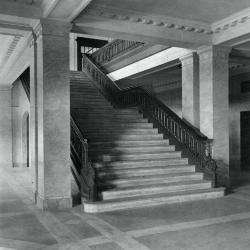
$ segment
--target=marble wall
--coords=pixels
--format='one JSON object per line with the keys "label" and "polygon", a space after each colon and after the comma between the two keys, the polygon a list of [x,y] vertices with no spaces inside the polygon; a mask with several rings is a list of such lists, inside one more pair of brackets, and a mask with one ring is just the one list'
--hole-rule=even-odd
{"label": "marble wall", "polygon": [[11,167],[12,165],[12,133],[11,112],[11,88],[8,86],[1,86],[0,89],[0,167]]}

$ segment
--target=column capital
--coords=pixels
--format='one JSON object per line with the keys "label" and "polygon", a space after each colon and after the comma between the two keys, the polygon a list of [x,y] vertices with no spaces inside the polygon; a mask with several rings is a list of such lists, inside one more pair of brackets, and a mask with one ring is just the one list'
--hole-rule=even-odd
{"label": "column capital", "polygon": [[210,58],[214,58],[218,60],[228,60],[229,54],[232,48],[230,47],[224,46],[215,45],[211,46],[207,46],[201,47],[197,50],[197,52],[199,56],[200,60],[205,60]]}
{"label": "column capital", "polygon": [[196,52],[191,52],[179,58],[180,62],[181,60],[182,66],[183,66],[191,64],[195,62],[198,62],[198,56]]}
{"label": "column capital", "polygon": [[70,31],[72,27],[72,25],[71,23],[57,20],[45,19],[40,19],[39,23],[34,27],[34,32],[37,38],[38,38],[43,35],[56,36],[69,36]]}

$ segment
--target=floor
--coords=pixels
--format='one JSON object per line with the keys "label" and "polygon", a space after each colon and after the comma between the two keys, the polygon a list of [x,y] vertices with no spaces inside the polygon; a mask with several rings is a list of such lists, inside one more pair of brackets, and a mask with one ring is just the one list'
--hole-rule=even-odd
{"label": "floor", "polygon": [[83,213],[81,206],[77,206],[69,211],[61,212],[43,212],[32,203],[30,187],[27,183],[27,176],[22,169],[11,169],[10,171],[0,170],[0,250],[11,250],[15,249],[26,250],[46,249],[53,250],[59,249],[68,250],[88,249],[97,250],[119,250],[123,249],[130,250],[161,250],[165,249],[176,250],[218,250],[237,250],[250,249],[250,184],[238,188],[232,193],[223,198],[146,208],[128,210],[92,215]]}

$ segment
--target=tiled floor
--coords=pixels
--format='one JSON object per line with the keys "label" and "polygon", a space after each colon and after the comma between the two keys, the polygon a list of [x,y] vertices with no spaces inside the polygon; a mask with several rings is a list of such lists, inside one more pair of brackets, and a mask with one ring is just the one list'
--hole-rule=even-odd
{"label": "tiled floor", "polygon": [[88,249],[99,250],[119,250],[123,249],[130,250],[149,250],[163,250],[167,249],[186,250],[246,250],[250,249],[250,184],[236,189],[234,193],[220,199],[208,200],[194,202],[112,212],[100,214],[84,214],[80,206],[75,207],[69,211],[59,212],[44,212],[38,209],[33,203],[29,187],[24,169],[11,169],[10,171],[0,170],[0,250],[9,249],[31,250],[42,249],[55,250],[59,249],[68,250]]}

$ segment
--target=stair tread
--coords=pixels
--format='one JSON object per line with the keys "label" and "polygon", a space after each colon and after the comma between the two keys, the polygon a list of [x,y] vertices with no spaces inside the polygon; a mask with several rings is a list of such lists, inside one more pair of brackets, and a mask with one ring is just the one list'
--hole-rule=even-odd
{"label": "stair tread", "polygon": [[119,203],[132,201],[149,200],[160,198],[169,198],[182,195],[200,194],[204,193],[223,192],[225,191],[225,188],[221,187],[219,188],[208,188],[193,190],[183,190],[175,192],[168,193],[154,194],[148,194],[137,196],[120,198],[116,198],[107,200],[97,201],[93,202],[89,201],[85,201],[84,203],[94,204],[98,205],[114,203]]}
{"label": "stair tread", "polygon": [[180,181],[168,183],[150,184],[134,186],[132,187],[116,187],[110,190],[106,190],[102,192],[105,193],[112,193],[126,191],[132,191],[149,189],[160,188],[177,186],[184,185],[204,184],[210,184],[211,182],[212,181],[200,180],[188,180],[186,181]]}
{"label": "stair tread", "polygon": [[171,170],[174,171],[180,172],[179,171],[183,170],[183,172],[187,171],[187,169],[193,169],[196,167],[193,165],[185,165],[181,166],[177,165],[174,165],[170,166],[153,166],[153,169],[151,166],[145,167],[138,167],[124,168],[106,167],[97,167],[93,166],[98,170],[98,174],[103,174],[104,172],[106,176],[110,174],[110,175],[115,174],[113,175],[120,173],[128,173],[137,174],[141,173],[141,172],[145,174],[150,172],[153,173],[159,171],[166,171],[164,172],[171,171]]}
{"label": "stair tread", "polygon": [[[167,178],[181,177],[197,175],[197,176],[202,175],[202,173],[196,172],[183,172],[179,173],[170,173],[162,175],[163,174],[158,175],[144,176],[136,176],[120,178],[116,181],[122,180],[121,181],[139,180],[137,181],[147,180],[158,179],[158,178],[162,179]],[[99,179],[100,183],[102,182],[101,178],[100,180]]]}
{"label": "stair tread", "polygon": [[133,176],[129,177],[125,176],[126,177],[121,177],[118,179],[114,177],[115,178],[104,178],[106,179],[99,178],[98,183],[98,185],[104,186],[121,185],[130,185],[134,185],[135,181],[139,185],[145,183],[157,181],[168,182],[173,182],[177,179],[181,179],[188,178],[185,180],[195,179],[199,178],[200,180],[204,177],[202,173],[192,172],[181,172],[179,173],[174,173],[158,174],[156,173],[152,175],[146,176]]}

